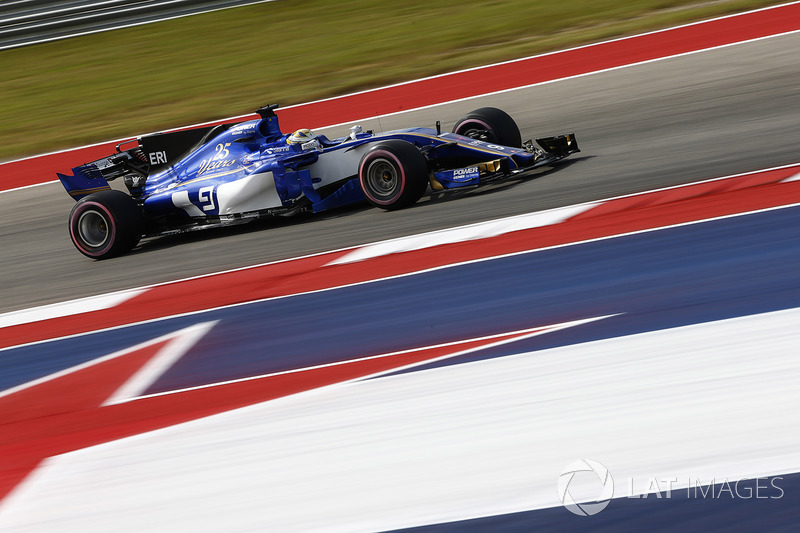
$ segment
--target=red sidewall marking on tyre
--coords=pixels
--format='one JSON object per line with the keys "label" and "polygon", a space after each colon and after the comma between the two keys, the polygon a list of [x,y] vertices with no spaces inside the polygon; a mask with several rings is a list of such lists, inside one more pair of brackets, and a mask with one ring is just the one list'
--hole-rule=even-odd
{"label": "red sidewall marking on tyre", "polygon": [[464,124],[468,124],[472,123],[477,124],[487,131],[491,131],[492,129],[487,123],[478,119],[471,118],[467,120],[466,120],[459,124],[458,123],[458,128],[461,128]]}
{"label": "red sidewall marking on tyre", "polygon": [[74,244],[87,255],[94,257],[100,256],[104,251],[113,246],[116,233],[116,223],[110,211],[99,202],[88,201],[81,205],[81,208],[86,207],[73,214],[79,216],[83,214],[92,207],[96,207],[105,213],[109,228],[109,234],[107,240],[107,245],[101,249],[97,250],[88,249],[82,246],[79,238],[76,238],[75,231],[75,222],[74,217],[70,217],[70,235]]}
{"label": "red sidewall marking on tyre", "polygon": [[[370,152],[370,156],[375,155],[374,159],[368,156],[362,164],[359,170],[359,178],[364,194],[373,202],[380,205],[391,205],[392,201],[403,194],[406,182],[406,178],[405,169],[395,154],[386,150],[375,150],[374,152]],[[400,183],[399,190],[390,200],[381,200],[373,197],[365,187],[363,174],[364,170],[364,166],[370,164],[381,157],[393,160],[399,172]]]}

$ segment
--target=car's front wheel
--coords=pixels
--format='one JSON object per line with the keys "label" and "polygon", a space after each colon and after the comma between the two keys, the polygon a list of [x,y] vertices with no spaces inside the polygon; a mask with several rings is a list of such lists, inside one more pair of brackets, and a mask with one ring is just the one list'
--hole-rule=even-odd
{"label": "car's front wheel", "polygon": [[137,245],[142,234],[144,226],[142,212],[131,197],[120,191],[108,190],[90,194],[78,201],[73,208],[69,217],[69,228],[71,240],[80,253],[95,259],[104,259],[130,251]]}
{"label": "car's front wheel", "polygon": [[453,129],[453,133],[495,144],[518,148],[522,147],[521,133],[516,123],[511,116],[498,108],[486,107],[474,110],[457,121]]}
{"label": "car's front wheel", "polygon": [[398,209],[416,203],[425,193],[428,183],[428,167],[426,157],[412,144],[402,140],[389,140],[373,146],[361,159],[358,172],[360,185],[368,201],[378,207],[388,210]]}

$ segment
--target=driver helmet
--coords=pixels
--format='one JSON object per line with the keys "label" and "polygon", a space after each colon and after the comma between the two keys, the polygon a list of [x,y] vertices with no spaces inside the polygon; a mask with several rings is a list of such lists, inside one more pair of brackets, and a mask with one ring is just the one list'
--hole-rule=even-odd
{"label": "driver helmet", "polygon": [[291,134],[287,139],[287,144],[297,144],[302,145],[316,139],[318,137],[309,129],[300,129]]}

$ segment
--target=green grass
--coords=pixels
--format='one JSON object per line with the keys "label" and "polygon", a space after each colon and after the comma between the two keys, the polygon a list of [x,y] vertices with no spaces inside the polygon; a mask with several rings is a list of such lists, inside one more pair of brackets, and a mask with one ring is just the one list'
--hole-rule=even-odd
{"label": "green grass", "polygon": [[783,2],[772,0],[540,0],[409,0],[388,2],[383,0],[283,0],[0,52],[0,160],[4,160],[248,113],[264,103],[279,103],[284,106],[417,78],[650,30]]}

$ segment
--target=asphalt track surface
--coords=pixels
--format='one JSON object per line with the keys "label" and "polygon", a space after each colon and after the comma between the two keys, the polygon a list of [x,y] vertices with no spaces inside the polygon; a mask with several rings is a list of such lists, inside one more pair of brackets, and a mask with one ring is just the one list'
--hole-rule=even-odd
{"label": "asphalt track surface", "polygon": [[[525,138],[575,131],[583,152],[559,167],[535,173],[535,179],[516,181],[442,199],[425,198],[413,208],[391,213],[363,206],[322,215],[263,220],[246,226],[149,240],[127,256],[93,263],[75,251],[68,238],[66,223],[72,201],[58,183],[0,193],[0,285],[3,295],[0,312],[209,273],[454,226],[797,162],[800,143],[800,66],[796,52],[800,47],[800,32],[546,84],[362,122],[365,129],[385,130],[412,125],[431,125],[439,118],[446,130],[467,111],[487,105],[503,108],[516,118]],[[347,126],[323,132],[331,136],[346,133]]]}
{"label": "asphalt track surface", "polygon": [[[13,349],[2,357],[4,381],[93,360],[122,348],[125,354],[0,397],[0,410],[9,421],[0,454],[17,467],[20,460],[52,457],[0,505],[1,527],[47,531],[55,522],[62,531],[243,530],[388,530],[409,525],[439,523],[427,531],[514,531],[551,530],[670,531],[687,522],[692,530],[787,530],[798,521],[796,457],[800,434],[787,425],[800,398],[796,352],[799,291],[793,266],[800,258],[796,206],[476,262],[378,282],[247,304]],[[619,496],[598,520],[573,517],[558,504],[555,481],[561,468],[589,452],[614,472]],[[627,499],[626,477],[644,485],[648,475],[681,479],[719,479],[780,474],[773,500],[692,497]],[[199,344],[185,343],[180,359],[154,381],[129,387],[126,379],[161,335],[193,330],[204,336]],[[220,380],[286,368],[287,363],[304,371],[271,373],[252,380]],[[114,398],[153,393],[129,402],[99,406],[115,388]],[[463,337],[545,324],[539,327],[469,340]],[[416,348],[377,358],[359,357],[405,346]],[[485,518],[449,526],[440,522],[473,516]],[[582,318],[554,332],[555,320]],[[318,363],[343,357],[350,363],[327,367]],[[797,194],[799,182],[780,186]],[[343,385],[342,379],[373,376]],[[401,372],[379,378],[380,370]],[[322,389],[333,380],[343,386]],[[28,438],[38,445],[19,447]]]}

